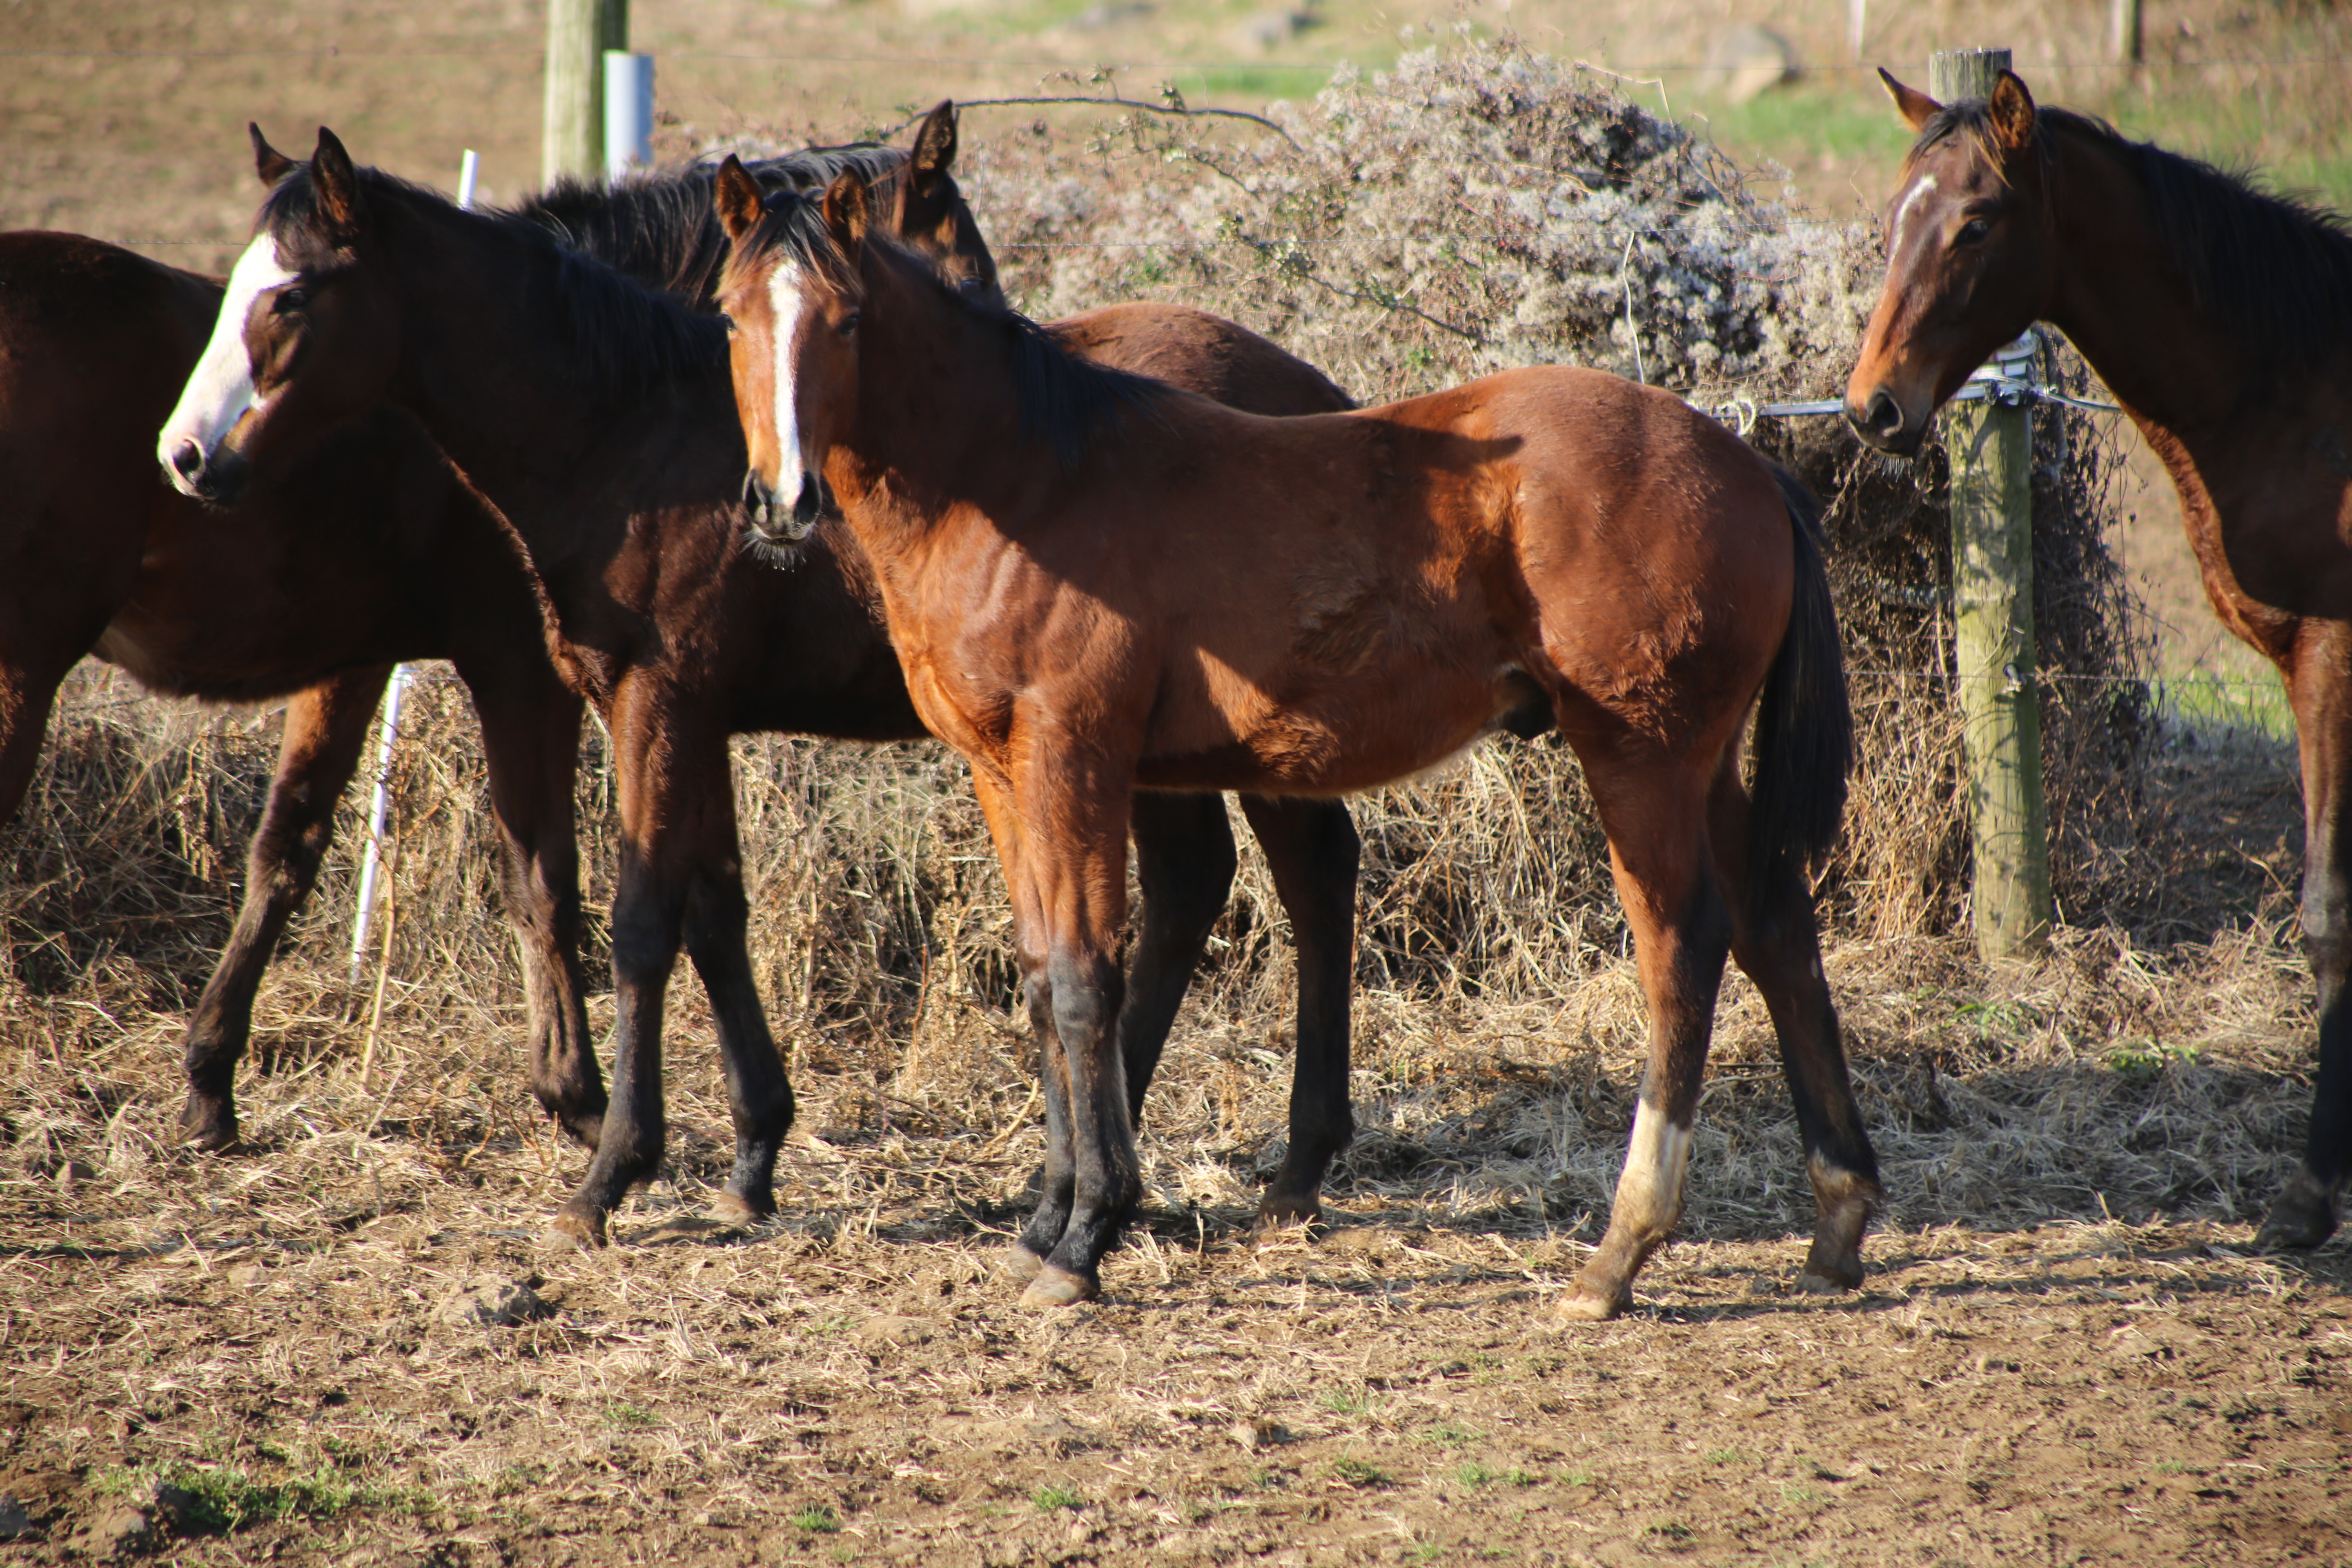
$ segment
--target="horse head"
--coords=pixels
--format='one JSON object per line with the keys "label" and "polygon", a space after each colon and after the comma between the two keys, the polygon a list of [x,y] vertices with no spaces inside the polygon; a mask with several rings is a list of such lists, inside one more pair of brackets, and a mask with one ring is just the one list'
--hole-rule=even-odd
{"label": "horse head", "polygon": [[257,126],[249,126],[257,173],[269,192],[250,243],[234,268],[213,332],[158,440],[158,456],[172,484],[188,495],[224,504],[235,500],[257,453],[265,447],[285,447],[379,401],[397,360],[391,293],[366,268],[368,216],[357,172],[341,142],[323,126],[311,161],[299,163],[271,148]]}
{"label": "horse head", "polygon": [[2020,77],[2004,70],[1989,99],[1945,106],[1881,71],[1881,79],[1917,140],[1906,157],[1886,226],[1888,270],[1847,389],[1844,414],[1864,442],[1905,456],[1918,448],[1937,409],[1998,346],[2015,338],[2048,310],[2056,284],[2057,244],[2048,196],[2047,167],[2033,100]]}
{"label": "horse head", "polygon": [[[965,296],[1002,307],[1005,303],[993,258],[951,172],[958,147],[958,115],[951,100],[942,100],[921,121],[904,171],[887,193],[887,204],[877,204],[876,216],[882,227],[918,252],[930,258],[940,276]],[[878,185],[875,196],[886,195]]]}
{"label": "horse head", "polygon": [[822,474],[840,423],[856,405],[863,289],[859,264],[872,218],[870,185],[856,171],[842,172],[818,199],[789,192],[764,200],[753,177],[731,155],[720,168],[713,201],[732,246],[719,297],[728,324],[732,374],[749,458],[744,494],[756,527],[786,542],[802,539],[834,508]]}

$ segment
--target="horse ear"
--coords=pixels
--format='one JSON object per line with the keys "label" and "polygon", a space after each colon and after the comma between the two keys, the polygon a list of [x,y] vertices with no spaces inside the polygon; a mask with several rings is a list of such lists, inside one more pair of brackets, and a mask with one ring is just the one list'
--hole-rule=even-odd
{"label": "horse ear", "polygon": [[854,170],[844,170],[824,192],[823,205],[824,217],[835,242],[847,256],[854,258],[858,255],[870,223],[870,189],[867,182]]}
{"label": "horse ear", "polygon": [[2036,107],[2023,81],[2011,71],[2004,70],[1996,83],[1989,101],[1989,115],[1997,138],[2003,149],[2016,152],[2031,145],[2035,129]]}
{"label": "horse ear", "polygon": [[736,155],[730,153],[719,167],[714,190],[714,205],[718,216],[730,241],[740,241],[755,229],[764,215],[764,199],[755,178],[749,174]]}
{"label": "horse ear", "polygon": [[265,187],[274,189],[279,181],[295,166],[294,162],[270,145],[256,122],[248,122],[248,132],[255,154],[257,174]]}
{"label": "horse ear", "polygon": [[358,231],[361,219],[361,194],[355,169],[345,147],[329,128],[321,126],[310,166],[312,184],[320,216],[339,242],[349,240]]}
{"label": "horse ear", "polygon": [[1941,111],[1943,106],[1928,96],[1901,82],[1882,67],[1878,68],[1878,75],[1884,87],[1910,130],[1916,134],[1922,131],[1930,119]]}
{"label": "horse ear", "polygon": [[925,118],[919,131],[908,162],[917,187],[926,189],[950,174],[958,148],[958,116],[952,100],[942,100]]}

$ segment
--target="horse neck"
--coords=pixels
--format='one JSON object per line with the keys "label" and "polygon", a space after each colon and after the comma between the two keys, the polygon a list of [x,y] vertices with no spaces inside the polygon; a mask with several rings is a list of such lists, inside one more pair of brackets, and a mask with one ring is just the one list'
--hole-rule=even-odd
{"label": "horse neck", "polygon": [[2249,357],[2249,344],[2210,309],[2198,302],[2189,275],[2169,254],[2148,193],[2137,173],[2117,151],[2075,132],[2062,130],[2054,139],[2054,221],[2061,277],[2049,319],[2064,331],[2150,440],[2184,489],[2228,447],[2230,428],[2256,405],[2272,404],[2279,389]]}
{"label": "horse neck", "polygon": [[566,311],[556,250],[462,215],[409,208],[377,229],[394,256],[404,337],[395,399],[417,415],[451,458],[524,532],[578,515],[583,500],[625,502],[632,510],[721,498],[739,479],[743,460],[735,426],[727,361],[713,327],[715,354],[691,374],[640,390],[614,384],[615,374],[579,335]]}

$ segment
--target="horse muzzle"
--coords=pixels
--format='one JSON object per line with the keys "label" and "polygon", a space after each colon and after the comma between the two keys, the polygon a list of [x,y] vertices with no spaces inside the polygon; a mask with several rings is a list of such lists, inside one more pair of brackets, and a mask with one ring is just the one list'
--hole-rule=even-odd
{"label": "horse muzzle", "polygon": [[1928,419],[1911,420],[1895,396],[1884,386],[1874,391],[1866,402],[1858,405],[1850,396],[1843,408],[1844,417],[1864,443],[1883,452],[1908,458],[1916,453],[1924,439]]}
{"label": "horse muzzle", "polygon": [[825,518],[840,515],[830,489],[817,473],[803,468],[800,489],[789,508],[785,507],[756,470],[747,472],[741,495],[752,525],[762,537],[773,542],[799,543]]}
{"label": "horse muzzle", "polygon": [[215,505],[226,506],[233,503],[241,490],[248,468],[241,454],[224,448],[208,456],[194,437],[182,440],[170,453],[168,465],[170,482],[182,493]]}

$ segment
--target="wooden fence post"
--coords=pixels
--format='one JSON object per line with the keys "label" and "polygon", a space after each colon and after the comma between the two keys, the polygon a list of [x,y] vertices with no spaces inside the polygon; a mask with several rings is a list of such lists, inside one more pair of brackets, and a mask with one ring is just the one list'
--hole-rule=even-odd
{"label": "wooden fence post", "polygon": [[[1949,463],[1956,658],[1974,844],[1972,904],[1979,954],[1988,959],[2021,955],[2042,948],[2053,920],[2035,670],[2031,489],[2032,425],[2029,406],[2002,406],[1990,399],[1948,406],[1942,429]],[[1929,93],[1941,102],[1987,97],[2011,58],[2006,48],[1937,53],[1931,58]]]}
{"label": "wooden fence post", "polygon": [[548,31],[543,130],[542,183],[551,183],[562,174],[593,182],[604,170],[603,89],[604,51],[627,49],[627,0],[548,0]]}
{"label": "wooden fence post", "polygon": [[2137,66],[2144,61],[2144,21],[2143,0],[2112,0],[2111,30],[2111,52],[2117,64]]}

